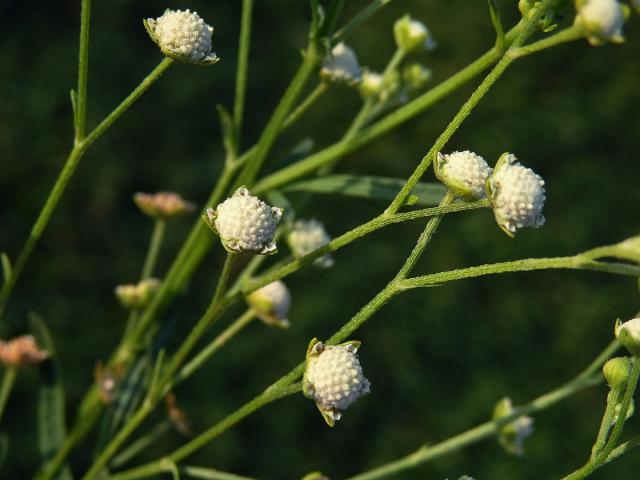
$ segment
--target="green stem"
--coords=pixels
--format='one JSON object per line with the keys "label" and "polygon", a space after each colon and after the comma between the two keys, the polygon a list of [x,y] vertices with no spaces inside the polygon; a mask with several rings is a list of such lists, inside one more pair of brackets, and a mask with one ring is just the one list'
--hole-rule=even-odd
{"label": "green stem", "polygon": [[249,309],[237,319],[216,337],[191,360],[184,365],[164,390],[170,390],[189,377],[230,340],[241,331],[256,318],[254,311]]}
{"label": "green stem", "polygon": [[578,40],[584,38],[584,32],[581,26],[574,25],[572,26],[552,35],[530,44],[522,46],[512,51],[511,55],[518,58],[530,55],[542,51],[560,44]]}
{"label": "green stem", "polygon": [[611,396],[607,398],[607,404],[602,419],[598,434],[593,446],[590,461],[592,461],[599,456],[605,446],[608,434],[612,426],[617,404],[619,403],[623,393],[623,389],[611,389]]}
{"label": "green stem", "polygon": [[280,132],[282,132],[298,121],[302,116],[329,88],[328,84],[324,82],[320,82],[314,89],[285,119],[280,128]]}
{"label": "green stem", "polygon": [[23,246],[10,278],[3,288],[0,297],[0,317],[19,278],[37,243],[41,237],[68,183],[73,175],[80,160],[90,145],[106,131],[110,125],[114,122],[150,87],[171,64],[172,60],[165,58],[116,109],[112,112],[84,139],[76,142],[41,211],[31,230],[28,238]]}
{"label": "green stem", "polygon": [[156,264],[166,228],[166,222],[161,219],[157,219],[155,222],[150,241],[149,247],[142,271],[141,276],[141,280],[145,280],[153,276],[153,271]]}
{"label": "green stem", "polygon": [[467,446],[498,434],[501,428],[505,425],[524,415],[530,415],[542,411],[586,388],[602,381],[601,375],[594,379],[594,375],[604,362],[619,348],[619,344],[614,341],[590,364],[588,368],[568,383],[517,408],[514,413],[497,421],[491,421],[487,422],[435,445],[422,447],[415,452],[402,458],[371,470],[348,478],[347,480],[373,480],[390,477],[461,449]]}
{"label": "green stem", "polygon": [[[371,118],[371,113],[377,101],[375,97],[371,97],[366,99],[362,107],[345,134],[341,140],[348,142],[354,137]],[[397,49],[392,56],[382,74],[382,84],[386,85],[391,75],[393,74],[407,54],[406,50]]]}
{"label": "green stem", "polygon": [[368,6],[363,9],[356,15],[344,26],[339,30],[333,34],[332,38],[333,44],[343,41],[356,31],[364,22],[381,8],[391,2],[393,0],[373,0]]}
{"label": "green stem", "polygon": [[181,345],[165,370],[156,388],[149,392],[148,396],[136,413],[132,416],[118,433],[100,454],[83,478],[87,480],[95,478],[102,470],[110,459],[153,409],[161,397],[166,385],[170,384],[173,376],[179,368],[200,339],[218,316],[222,309],[222,301],[229,279],[235,255],[228,253],[210,306]]}
{"label": "green stem", "polygon": [[269,390],[255,398],[226,418],[206,431],[166,457],[142,466],[136,468],[112,475],[109,480],[131,480],[156,475],[164,471],[165,466],[167,462],[173,463],[178,462],[191,454],[255,411],[269,403],[301,391],[301,382],[282,388]]}
{"label": "green stem", "polygon": [[240,186],[245,185],[249,186],[253,184],[256,177],[280,132],[284,121],[300,94],[307,82],[310,76],[315,70],[320,60],[318,53],[312,43],[305,52],[304,59],[287,90],[280,101],[267,125],[258,141],[255,152],[247,161],[241,174],[236,182],[234,189]]}
{"label": "green stem", "polygon": [[91,0],[82,0],[81,11],[81,22],[79,48],[78,73],[78,92],[76,104],[74,110],[75,142],[78,143],[84,139],[85,135],[87,95],[88,71],[89,41],[90,26],[91,6]]}
{"label": "green stem", "polygon": [[522,45],[535,29],[537,21],[545,10],[541,7],[537,14],[527,21],[513,43],[491,71],[484,79],[460,109],[449,124],[435,142],[387,209],[388,213],[395,213],[401,208],[417,183],[430,165],[436,155],[442,149],[472,111],[495,83],[502,75],[515,59],[510,52]]}
{"label": "green stem", "polygon": [[8,367],[5,371],[2,382],[0,386],[0,419],[2,418],[4,411],[6,405],[14,384],[17,373],[16,368],[12,367]]}
{"label": "green stem", "polygon": [[527,259],[470,267],[410,278],[400,282],[399,287],[404,290],[415,288],[435,286],[446,282],[489,275],[511,272],[518,272],[538,270],[559,269],[587,270],[631,276],[640,276],[640,266],[590,261],[584,261],[581,256],[547,258]]}
{"label": "green stem", "polygon": [[209,468],[205,468],[193,466],[182,466],[178,468],[180,472],[188,477],[205,480],[257,480],[257,479],[217,470]]}
{"label": "green stem", "polygon": [[248,73],[248,59],[249,55],[253,5],[253,0],[243,0],[239,43],[238,52],[238,64],[236,74],[235,100],[233,112],[233,120],[236,137],[235,142],[236,148],[240,148],[246,92],[247,79]]}
{"label": "green stem", "polygon": [[136,456],[146,449],[159,437],[172,429],[169,421],[165,420],[157,425],[149,432],[135,441],[119,454],[110,462],[110,467],[117,468],[127,463]]}
{"label": "green stem", "polygon": [[612,450],[611,452],[604,462],[603,465],[617,458],[626,453],[632,449],[640,445],[640,435],[636,435],[631,439]]}

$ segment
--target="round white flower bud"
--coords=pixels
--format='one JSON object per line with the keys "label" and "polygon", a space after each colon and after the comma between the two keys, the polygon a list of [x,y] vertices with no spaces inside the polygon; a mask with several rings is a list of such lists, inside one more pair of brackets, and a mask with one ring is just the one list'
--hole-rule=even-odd
{"label": "round white flower bud", "polygon": [[542,211],[546,197],[545,198],[544,180],[530,169],[523,166],[519,163],[514,155],[506,153],[499,160],[493,173],[488,182],[490,198],[497,223],[508,235],[513,236],[517,229],[525,227],[537,228],[543,225],[545,221]]}
{"label": "round white flower bud", "polygon": [[370,392],[370,382],[364,377],[360,363],[356,353],[361,342],[350,342],[339,345],[325,345],[315,339],[311,343],[307,354],[306,367],[303,380],[303,391],[306,396],[315,400],[320,411],[329,425],[333,427],[334,421],[341,419],[341,413],[359,398]]}
{"label": "round white flower bud", "polygon": [[211,208],[207,209],[207,218],[210,226],[214,228],[226,249],[231,253],[249,251],[261,254],[275,253],[276,245],[273,240],[277,225],[282,217],[282,209],[275,207],[271,207],[257,197],[252,195],[245,187],[240,187],[232,196],[219,204],[215,210]]}
{"label": "round white flower bud", "polygon": [[380,95],[383,89],[383,75],[379,73],[369,70],[365,69],[362,75],[362,79],[360,84],[359,89],[363,97],[367,98],[372,97],[376,97]]}
{"label": "round white flower bud", "polygon": [[436,176],[445,186],[457,195],[467,199],[480,199],[486,196],[485,184],[492,172],[492,169],[482,157],[470,151],[457,151],[450,154],[446,154],[438,153],[436,159],[434,167]]}
{"label": "round white flower bud", "polygon": [[289,290],[282,281],[277,280],[251,293],[247,297],[247,301],[259,318],[267,324],[284,328],[289,327],[290,323],[287,317],[291,304],[291,295]]}
{"label": "round white flower bud", "polygon": [[397,47],[402,50],[409,52],[421,47],[428,50],[434,49],[437,45],[427,27],[422,22],[412,19],[410,15],[405,15],[396,21],[394,25],[394,35]]}
{"label": "round white flower bud", "polygon": [[[328,244],[332,240],[322,223],[315,219],[309,220],[299,220],[295,222],[287,236],[287,240],[294,256],[298,258],[305,256],[319,248]],[[314,265],[324,268],[331,267],[334,262],[331,254],[325,254],[314,261]]]}
{"label": "round white flower bud", "polygon": [[195,12],[166,9],[164,14],[156,19],[149,18],[144,21],[144,25],[152,39],[160,48],[163,54],[171,58],[188,63],[203,64],[209,64],[216,63],[219,59],[212,50],[212,36],[214,28],[210,26]]}
{"label": "round white flower bud", "polygon": [[575,23],[584,29],[587,40],[593,45],[602,45],[607,42],[620,43],[624,41],[622,30],[625,19],[623,8],[621,4],[616,0],[580,0],[577,4],[577,14],[575,19]]}
{"label": "round white flower bud", "polygon": [[616,322],[615,331],[615,336],[630,353],[635,356],[640,356],[640,318],[635,318],[623,323],[619,321]]}
{"label": "round white flower bud", "polygon": [[328,81],[338,83],[344,83],[351,85],[358,83],[361,78],[361,69],[355,52],[350,48],[341,42],[335,46],[324,60],[321,67],[320,74],[322,78]]}

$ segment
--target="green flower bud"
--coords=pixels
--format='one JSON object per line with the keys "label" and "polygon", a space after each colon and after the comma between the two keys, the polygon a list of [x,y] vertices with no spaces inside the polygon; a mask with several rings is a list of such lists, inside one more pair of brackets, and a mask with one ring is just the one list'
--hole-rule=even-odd
{"label": "green flower bud", "polygon": [[427,27],[421,22],[412,19],[410,15],[405,15],[396,21],[394,25],[394,37],[398,48],[407,52],[413,51],[419,48],[430,50],[436,47],[436,43]]}
{"label": "green flower bud", "polygon": [[[622,403],[617,403],[614,409],[614,415],[612,419],[611,423],[612,427],[618,420],[622,406]],[[632,400],[628,407],[627,412],[625,417],[625,421],[632,417],[635,412],[635,408],[633,400]]]}
{"label": "green flower bud", "polygon": [[414,63],[405,67],[402,72],[404,82],[407,87],[412,90],[417,90],[422,88],[427,83],[428,83],[432,76],[431,70],[418,63]]}
{"label": "green flower bud", "polygon": [[625,387],[628,381],[631,368],[630,360],[626,357],[618,357],[608,360],[603,367],[603,372],[609,386],[613,389],[621,389]]}
{"label": "green flower bud", "polygon": [[640,356],[640,318],[635,318],[623,323],[618,320],[616,321],[615,330],[615,335],[622,345],[625,346],[630,353],[635,356]]}
{"label": "green flower bud", "polygon": [[122,306],[128,309],[140,309],[147,306],[160,286],[160,281],[154,278],[150,278],[135,284],[118,285],[115,289],[115,293]]}

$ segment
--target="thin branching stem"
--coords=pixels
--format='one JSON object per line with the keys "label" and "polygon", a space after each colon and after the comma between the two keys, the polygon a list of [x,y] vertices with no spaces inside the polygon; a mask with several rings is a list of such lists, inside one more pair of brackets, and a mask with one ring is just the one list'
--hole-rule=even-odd
{"label": "thin branching stem", "polygon": [[[238,51],[238,64],[236,73],[235,98],[233,113],[233,120],[235,135],[235,145],[239,149],[241,145],[242,129],[243,123],[247,81],[249,64],[248,60],[249,56],[252,22],[253,0],[243,0],[239,42]],[[234,156],[238,152],[233,152]]]}
{"label": "thin branching stem", "polygon": [[0,420],[4,413],[5,408],[14,385],[17,372],[16,368],[10,367],[5,369],[2,381],[0,385]]}

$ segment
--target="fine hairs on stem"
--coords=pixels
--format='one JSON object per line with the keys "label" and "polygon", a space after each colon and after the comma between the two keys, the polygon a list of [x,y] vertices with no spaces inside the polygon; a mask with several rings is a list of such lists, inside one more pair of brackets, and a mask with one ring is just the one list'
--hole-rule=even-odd
{"label": "fine hairs on stem", "polygon": [[[570,3],[563,0],[519,1],[519,20],[505,26],[498,1],[489,1],[485,21],[496,35],[482,55],[430,87],[430,70],[421,63],[438,43],[425,23],[406,13],[386,33],[396,46],[378,64],[380,73],[359,63],[365,57],[351,47],[366,37],[370,19],[393,1],[375,0],[353,7],[345,0],[310,0],[309,29],[304,41],[289,84],[267,92],[251,78],[258,73],[255,21],[264,5],[248,0],[230,5],[238,13],[237,60],[209,69],[213,76],[229,65],[220,77],[236,79],[232,99],[217,98],[224,89],[214,90],[202,103],[218,109],[223,155],[215,155],[215,183],[177,251],[172,218],[192,212],[196,206],[173,192],[139,193],[133,198],[143,214],[151,219],[146,253],[131,284],[118,285],[114,293],[129,317],[117,344],[106,362],[100,362],[79,403],[68,407],[57,363],[67,352],[56,350],[46,325],[37,322],[33,334],[0,341],[0,363],[6,367],[0,389],[0,417],[11,410],[11,397],[23,368],[39,368],[39,444],[44,453],[34,479],[49,480],[74,473],[82,480],[155,478],[163,474],[200,478],[249,479],[253,478],[183,462],[266,405],[294,395],[311,401],[288,401],[289,408],[317,408],[334,438],[341,439],[341,426],[364,394],[383,405],[386,400],[375,375],[369,375],[368,344],[352,338],[387,305],[418,293],[436,296],[448,283],[514,273],[569,275],[574,271],[640,278],[640,236],[583,251],[473,265],[450,266],[440,271],[419,272],[420,260],[438,256],[436,236],[449,215],[482,218],[516,241],[531,228],[542,228],[540,235],[554,235],[545,225],[546,181],[513,152],[486,159],[470,147],[453,151],[449,143],[465,141],[460,129],[507,73],[530,57],[581,39],[595,45],[623,42],[624,8],[615,0]],[[614,341],[578,376],[525,404],[514,405],[511,398],[496,399],[493,417],[471,429],[361,473],[350,472],[350,480],[387,479],[494,436],[507,453],[522,455],[536,414],[602,382],[601,368],[610,391],[588,462],[565,478],[583,478],[639,445],[637,434],[623,442],[622,435],[640,376],[640,318],[617,321]],[[77,87],[71,94],[74,136],[68,157],[15,259],[2,253],[3,284],[0,293],[0,316],[12,310],[11,299],[30,259],[86,151],[175,63],[196,77],[203,67],[218,64],[212,26],[194,10],[166,10],[142,21],[160,59],[155,69],[94,127],[87,124],[91,28],[92,0],[81,0]],[[299,326],[304,298],[284,282],[305,268],[309,278],[348,255],[355,242],[407,221],[423,226],[412,247],[365,304],[340,321],[329,336],[328,324],[304,326],[327,337],[309,339],[307,347],[287,338],[286,328]],[[214,421],[203,411],[198,428],[191,429],[181,399],[200,370],[213,377],[225,375],[225,354],[246,343],[244,336],[256,329],[274,329],[260,341],[259,358],[276,358],[285,347],[298,354],[299,363],[247,402]],[[347,155],[378,140],[469,84],[471,92],[465,101],[456,100],[451,118],[438,118],[442,131],[414,148],[421,158],[398,178],[332,172]],[[378,210],[364,222],[339,230],[329,210],[322,220],[305,217],[318,192],[336,197],[352,212],[349,196],[361,196]],[[299,145],[286,160],[280,150],[297,137],[313,111],[335,109],[348,118],[334,142],[314,149],[315,131],[297,138]],[[212,292],[205,308],[195,300],[186,308],[172,308],[174,300],[190,290]],[[187,436],[169,449],[159,447],[159,437],[171,434],[172,427]],[[250,94],[272,97],[272,112],[258,112]],[[98,438],[83,472],[74,455]],[[338,95],[355,95],[361,106],[347,114],[348,104],[335,106]],[[318,297],[336,303],[342,293],[329,291],[330,281]],[[265,118],[257,133],[247,119]],[[72,409],[74,417],[68,429],[64,411]],[[0,435],[0,453],[7,452],[5,434]],[[316,471],[304,480],[328,478]],[[260,375],[259,360],[250,375]],[[562,24],[560,13],[572,19]],[[624,348],[627,354],[610,358]]]}

